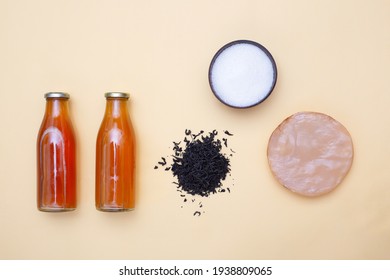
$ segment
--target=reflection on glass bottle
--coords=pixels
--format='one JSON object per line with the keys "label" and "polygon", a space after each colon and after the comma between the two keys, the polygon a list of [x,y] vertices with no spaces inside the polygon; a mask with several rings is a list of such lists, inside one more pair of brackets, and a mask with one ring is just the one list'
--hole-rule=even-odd
{"label": "reflection on glass bottle", "polygon": [[69,94],[60,92],[52,92],[45,94],[46,102],[46,111],[37,138],[37,206],[39,210],[49,212],[55,212],[70,211],[76,209],[76,173],[75,140],[72,124],[69,117],[68,104]]}
{"label": "reflection on glass bottle", "polygon": [[128,113],[127,102],[129,95],[125,93],[113,92],[105,93],[106,101],[106,108],[104,117],[98,133],[96,148],[96,183],[95,202],[97,210],[112,212],[128,211],[134,209],[135,203],[135,189],[134,185],[135,167],[135,141],[133,127]]}

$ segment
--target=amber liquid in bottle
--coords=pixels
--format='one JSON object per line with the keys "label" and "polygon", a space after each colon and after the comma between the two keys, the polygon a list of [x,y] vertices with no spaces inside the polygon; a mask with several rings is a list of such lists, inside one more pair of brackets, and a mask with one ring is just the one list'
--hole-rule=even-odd
{"label": "amber liquid in bottle", "polygon": [[101,211],[114,212],[119,212],[133,210],[135,206],[135,188],[134,184],[135,170],[135,140],[133,128],[128,112],[127,106],[128,94],[122,93],[106,93],[106,108],[104,117],[98,133],[96,147],[96,189],[95,194],[96,208]]}
{"label": "amber liquid in bottle", "polygon": [[45,95],[46,101],[46,111],[37,138],[37,206],[39,210],[49,212],[55,212],[70,211],[76,209],[76,158],[75,154],[76,150],[74,133],[71,121],[69,117],[68,104],[69,95],[65,93],[48,93]]}

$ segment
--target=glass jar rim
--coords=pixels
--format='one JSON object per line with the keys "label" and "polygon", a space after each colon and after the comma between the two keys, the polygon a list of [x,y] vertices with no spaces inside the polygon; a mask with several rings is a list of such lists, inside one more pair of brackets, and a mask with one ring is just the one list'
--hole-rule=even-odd
{"label": "glass jar rim", "polygon": [[122,98],[129,99],[130,95],[130,94],[123,92],[106,92],[105,94],[105,98]]}
{"label": "glass jar rim", "polygon": [[52,98],[56,98],[69,99],[70,97],[71,96],[67,93],[63,92],[49,92],[44,95],[45,100],[46,99]]}

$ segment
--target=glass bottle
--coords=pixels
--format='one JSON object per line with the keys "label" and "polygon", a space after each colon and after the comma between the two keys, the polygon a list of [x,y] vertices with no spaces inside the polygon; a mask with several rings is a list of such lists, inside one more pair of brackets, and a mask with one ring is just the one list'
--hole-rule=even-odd
{"label": "glass bottle", "polygon": [[44,117],[37,138],[37,206],[40,211],[55,212],[71,211],[76,209],[76,146],[73,127],[69,115],[68,104],[69,94],[61,92],[49,92],[44,95],[46,102],[46,108]]}
{"label": "glass bottle", "polygon": [[135,139],[133,127],[128,113],[127,102],[129,98],[129,94],[120,92],[109,92],[105,94],[106,100],[106,105],[105,114],[98,133],[96,147],[96,178],[95,203],[97,210],[111,212],[117,212],[133,210],[135,206],[135,188],[134,184],[135,170]]}

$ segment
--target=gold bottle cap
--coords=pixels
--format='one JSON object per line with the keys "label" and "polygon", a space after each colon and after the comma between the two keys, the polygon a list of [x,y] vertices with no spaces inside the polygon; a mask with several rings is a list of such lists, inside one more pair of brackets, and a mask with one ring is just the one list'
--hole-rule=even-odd
{"label": "gold bottle cap", "polygon": [[122,98],[129,99],[130,95],[128,93],[120,92],[107,92],[106,94],[105,92],[105,97],[108,98]]}
{"label": "gold bottle cap", "polygon": [[49,92],[44,95],[44,98],[48,99],[49,98],[56,98],[69,99],[70,97],[71,96],[67,93],[63,92]]}

